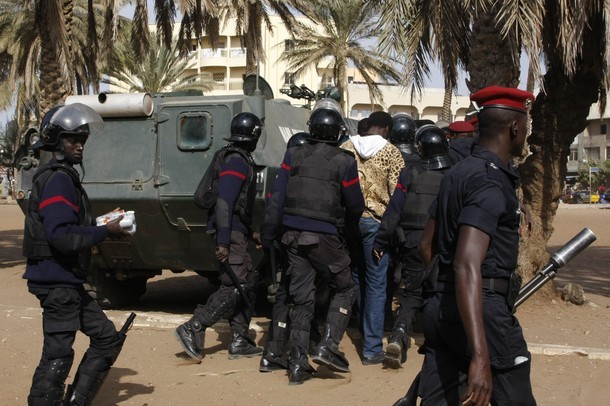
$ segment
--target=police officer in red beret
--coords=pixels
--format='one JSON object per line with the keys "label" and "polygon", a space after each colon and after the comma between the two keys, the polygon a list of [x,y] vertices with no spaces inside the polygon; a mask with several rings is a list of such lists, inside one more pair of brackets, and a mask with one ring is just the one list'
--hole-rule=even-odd
{"label": "police officer in red beret", "polygon": [[453,139],[466,138],[474,137],[476,133],[475,127],[470,123],[466,121],[455,121],[450,123],[448,127],[450,139],[453,140]]}
{"label": "police officer in red beret", "polygon": [[519,183],[519,175],[511,164],[512,158],[522,154],[528,126],[528,113],[535,95],[518,89],[491,86],[472,94],[470,99],[479,111],[479,139],[470,156],[459,162],[444,176],[438,197],[429,210],[430,217],[423,234],[420,246],[422,258],[439,275],[428,282],[425,295],[424,322],[425,343],[422,348],[425,358],[421,373],[418,393],[424,404],[443,405],[535,405],[530,379],[531,358],[519,323],[511,311],[511,302],[521,283],[515,273],[519,242],[520,205],[515,191]]}

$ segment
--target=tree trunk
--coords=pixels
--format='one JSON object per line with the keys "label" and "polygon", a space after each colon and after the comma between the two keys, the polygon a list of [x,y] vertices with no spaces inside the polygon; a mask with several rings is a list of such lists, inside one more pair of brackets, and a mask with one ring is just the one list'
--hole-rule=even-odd
{"label": "tree trunk", "polygon": [[261,2],[248,2],[248,30],[245,34],[244,40],[246,49],[246,75],[257,73],[257,61],[264,62],[264,53],[260,51],[262,47],[262,33],[261,29],[262,25]]}
{"label": "tree trunk", "polygon": [[517,87],[519,83],[520,65],[518,47],[514,45],[516,41],[512,32],[505,38],[501,36],[500,31],[496,24],[497,20],[497,12],[500,2],[496,2],[487,13],[479,13],[473,24],[467,68],[470,77],[467,84],[470,91],[475,92],[485,87],[492,85],[511,87]]}
{"label": "tree trunk", "polygon": [[43,117],[46,112],[62,101],[68,93],[57,57],[56,45],[49,39],[48,30],[44,27],[39,27],[41,42],[40,82],[39,113]]}
{"label": "tree trunk", "polygon": [[[36,3],[36,27],[38,30],[41,46],[40,54],[41,54],[39,67],[40,71],[40,77],[39,114],[43,117],[46,112],[56,105],[59,104],[70,91],[71,83],[66,83],[65,78],[69,76],[64,74],[58,59],[59,52],[57,47],[62,46],[55,42],[51,35],[52,24],[64,24],[64,21],[55,21],[46,15],[47,8],[41,2]],[[62,10],[70,9],[72,0],[67,0],[61,3]],[[66,18],[65,13],[62,18]]]}
{"label": "tree trunk", "polygon": [[444,93],[443,104],[441,114],[441,119],[452,123],[453,119],[451,109],[452,98],[453,90],[453,85],[450,81],[445,78],[445,88]]}
{"label": "tree trunk", "polygon": [[[604,71],[607,67],[603,61],[604,34],[605,27],[599,14],[591,21],[583,39],[583,53],[577,63],[576,73],[570,77],[561,69],[562,63],[559,56],[549,57],[549,69],[543,79],[545,93],[539,93],[532,109],[532,133],[528,140],[531,153],[519,168],[522,181],[523,201],[530,209],[534,223],[533,235],[524,242],[519,260],[520,271],[528,280],[548,259],[546,244],[553,231],[552,223],[558,207],[558,201],[563,189],[567,169],[566,166],[571,144],[577,135],[585,129],[591,105],[598,101],[601,82]],[[544,290],[547,295],[555,294],[554,285],[549,283]]]}

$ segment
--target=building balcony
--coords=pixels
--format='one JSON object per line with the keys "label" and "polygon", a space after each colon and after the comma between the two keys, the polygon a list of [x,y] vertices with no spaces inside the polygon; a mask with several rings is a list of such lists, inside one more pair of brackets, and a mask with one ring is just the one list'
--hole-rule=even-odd
{"label": "building balcony", "polygon": [[586,148],[594,147],[598,147],[605,146],[610,139],[607,135],[603,134],[599,135],[591,135],[582,137],[583,146]]}
{"label": "building balcony", "polygon": [[573,160],[571,160],[567,162],[567,173],[578,173],[579,165],[579,161]]}
{"label": "building balcony", "polygon": [[210,48],[205,48],[200,51],[199,56],[199,65],[203,67],[208,66],[224,66],[233,67],[246,65],[246,50],[241,48],[226,48],[214,50]]}
{"label": "building balcony", "polygon": [[226,79],[222,81],[215,81],[212,89],[212,93],[243,92],[243,79],[230,79],[228,80]]}

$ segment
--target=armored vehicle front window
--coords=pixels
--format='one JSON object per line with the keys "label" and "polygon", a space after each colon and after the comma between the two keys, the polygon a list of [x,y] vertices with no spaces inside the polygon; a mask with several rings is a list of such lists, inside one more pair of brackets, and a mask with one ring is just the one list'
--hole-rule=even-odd
{"label": "armored vehicle front window", "polygon": [[198,114],[187,114],[183,115],[179,118],[178,147],[183,150],[201,150],[209,148],[211,144],[210,125],[210,121],[208,116],[200,113]]}

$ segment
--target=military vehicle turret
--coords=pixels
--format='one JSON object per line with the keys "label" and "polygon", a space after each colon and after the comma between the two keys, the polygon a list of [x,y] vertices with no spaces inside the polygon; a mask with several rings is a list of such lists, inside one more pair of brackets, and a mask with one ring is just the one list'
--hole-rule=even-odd
{"label": "military vehicle turret", "polygon": [[[101,215],[118,207],[135,212],[137,231],[131,236],[121,240],[107,240],[95,248],[88,286],[93,297],[105,308],[118,308],[135,302],[145,291],[147,280],[165,270],[180,272],[191,270],[203,274],[217,271],[213,242],[206,234],[207,214],[195,206],[193,194],[215,151],[227,144],[231,119],[237,113],[249,111],[265,119],[265,132],[253,156],[259,170],[257,174],[257,213],[254,228],[258,229],[265,192],[270,189],[290,136],[307,129],[308,110],[293,106],[285,100],[267,100],[259,95],[189,96],[134,94],[102,94],[94,96],[69,96],[65,104],[83,103],[93,108],[103,117],[105,124],[101,131],[92,131],[85,150],[83,184],[91,200],[94,215]],[[16,188],[16,197],[22,210],[26,209],[33,173],[51,156],[38,156],[31,148],[38,134],[32,129],[26,133],[18,166],[19,172]]]}

